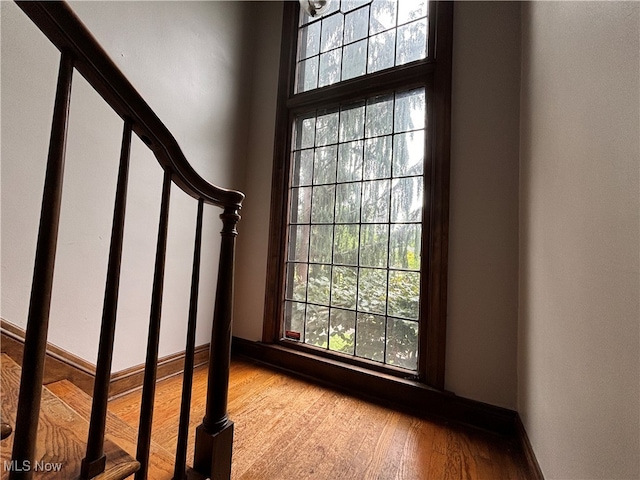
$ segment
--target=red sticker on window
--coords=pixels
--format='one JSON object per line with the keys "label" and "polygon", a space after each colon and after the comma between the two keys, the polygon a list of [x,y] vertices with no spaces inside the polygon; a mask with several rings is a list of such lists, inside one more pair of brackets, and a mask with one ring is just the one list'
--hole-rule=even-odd
{"label": "red sticker on window", "polygon": [[297,340],[301,340],[300,339],[301,336],[299,332],[291,331],[287,330],[286,332],[285,330],[285,337],[289,339]]}

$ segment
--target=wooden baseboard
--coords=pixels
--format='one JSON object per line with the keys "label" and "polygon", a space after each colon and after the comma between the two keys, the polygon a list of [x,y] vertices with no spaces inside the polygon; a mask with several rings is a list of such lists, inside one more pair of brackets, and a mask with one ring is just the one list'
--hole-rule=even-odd
{"label": "wooden baseboard", "polygon": [[[145,365],[141,364],[115,373],[111,375],[109,396],[112,399],[142,388],[144,375],[144,369]],[[165,379],[182,373],[184,364],[185,352],[183,351],[175,354],[163,357],[158,360],[157,375],[157,381]],[[209,345],[207,344],[195,348],[194,368],[208,363]]]}
{"label": "wooden baseboard", "polygon": [[504,435],[515,436],[517,415],[515,411],[460,397],[448,392],[435,390],[415,381],[373,372],[360,367],[329,359],[320,360],[313,355],[273,344],[266,344],[234,337],[232,344],[233,354],[242,356],[272,367],[310,379],[372,401],[413,414],[425,417],[434,417],[467,425]]}
{"label": "wooden baseboard", "polygon": [[528,477],[532,480],[544,480],[543,474],[534,452],[523,423],[518,413],[516,418],[517,440],[523,455],[524,468],[528,471],[529,475]]}
{"label": "wooden baseboard", "polygon": [[[43,384],[47,385],[65,379],[69,380],[90,396],[93,394],[93,388],[96,366],[48,342],[47,347]],[[112,374],[110,382],[110,399],[117,397],[138,389],[142,387],[144,372],[144,363]],[[25,334],[24,330],[0,318],[1,351],[6,354],[19,364],[22,364]],[[157,380],[159,381],[183,372],[185,351],[159,358],[158,363]],[[196,347],[194,366],[199,366],[208,363],[209,344]]]}
{"label": "wooden baseboard", "polygon": [[[95,373],[95,366],[84,360],[48,342],[43,381],[44,385],[64,379],[68,379],[86,393],[92,396]],[[17,363],[22,364],[24,347],[25,331],[18,327],[0,318],[1,352],[5,353]]]}

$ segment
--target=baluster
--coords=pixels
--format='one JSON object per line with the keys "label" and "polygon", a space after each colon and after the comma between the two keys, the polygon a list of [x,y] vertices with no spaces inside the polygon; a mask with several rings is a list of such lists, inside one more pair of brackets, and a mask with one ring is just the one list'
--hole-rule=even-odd
{"label": "baluster", "polygon": [[240,218],[237,207],[227,207],[220,216],[223,222],[222,237],[212,333],[210,348],[206,410],[202,423],[196,430],[196,440],[194,460],[194,468],[197,472],[214,480],[229,480],[231,473],[231,468],[233,433],[233,422],[229,420],[227,413],[231,334],[235,242],[237,234],[236,225]]}
{"label": "baluster", "polygon": [[104,471],[106,462],[106,457],[103,451],[110,377],[115,331],[124,229],[129,165],[132,130],[132,120],[126,119],[124,125],[114,211],[108,264],[99,347],[93,395],[93,399],[86,454],[81,467],[81,478],[89,479]]}
{"label": "baluster", "polygon": [[193,378],[195,347],[195,336],[199,288],[200,266],[202,235],[203,211],[204,200],[199,200],[198,206],[192,277],[189,314],[185,355],[180,420],[173,480],[186,480],[186,459],[190,413],[190,408]]}
{"label": "baluster", "polygon": [[167,169],[164,176],[163,191],[155,263],[150,320],[143,386],[139,426],[136,458],[141,465],[135,476],[135,480],[146,480],[147,476],[151,437],[153,410],[156,382],[161,313],[166,250],[168,227],[169,206],[171,183],[171,174]]}
{"label": "baluster", "polygon": [[[62,192],[63,178],[69,110],[74,61],[71,55],[63,52],[61,56],[54,107],[42,204],[25,341],[21,380],[15,430],[12,458],[19,465],[29,462],[33,464],[36,451],[36,444],[50,309]],[[33,472],[29,471],[11,471],[9,479],[14,480],[32,478]]]}

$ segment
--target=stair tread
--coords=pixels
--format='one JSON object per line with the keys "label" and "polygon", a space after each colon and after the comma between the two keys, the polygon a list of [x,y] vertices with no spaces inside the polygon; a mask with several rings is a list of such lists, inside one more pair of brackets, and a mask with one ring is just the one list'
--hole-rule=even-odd
{"label": "stair tread", "polygon": [[[34,469],[34,479],[43,478],[55,480],[67,480],[79,478],[81,461],[85,453],[85,447],[88,430],[88,422],[47,388],[43,386],[36,452],[36,463],[30,466]],[[5,354],[1,354],[1,381],[0,398],[2,419],[14,427],[17,408],[21,368]],[[104,451],[107,456],[107,465],[105,473],[93,478],[97,480],[123,480],[139,469],[139,463],[110,439],[106,439]],[[2,465],[0,469],[0,478],[3,480],[9,476],[8,467],[15,433],[1,441],[0,458]]]}
{"label": "stair tread", "polygon": [[[92,398],[68,380],[61,380],[47,386],[51,391],[71,407],[81,416],[88,421],[90,417]],[[137,431],[132,427],[112,412],[107,410],[106,437],[118,445],[131,455],[135,455],[137,447]],[[150,448],[149,469],[148,478],[155,480],[170,480],[173,475],[174,462],[173,455],[156,443],[152,441]]]}

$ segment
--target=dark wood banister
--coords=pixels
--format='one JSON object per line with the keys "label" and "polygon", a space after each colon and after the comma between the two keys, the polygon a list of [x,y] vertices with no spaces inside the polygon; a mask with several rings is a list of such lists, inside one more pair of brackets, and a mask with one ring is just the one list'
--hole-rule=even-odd
{"label": "dark wood banister", "polygon": [[[140,468],[135,479],[147,479],[169,199],[172,182],[199,202],[199,229],[201,229],[203,203],[223,208],[223,223],[218,280],[213,317],[206,416],[196,432],[194,470],[184,471],[186,442],[182,439],[182,451],[177,456],[174,480],[209,478],[214,480],[230,479],[233,422],[226,416],[232,317],[235,238],[244,194],[210,184],[190,166],[173,136],[65,2],[15,1],[47,38],[62,52],[28,320],[12,460],[33,462],[60,210],[72,70],[77,70],[125,122],[94,396],[106,397],[97,402],[94,400],[86,458],[83,459],[81,478],[92,478],[104,470],[105,460],[102,448],[126,199],[126,166],[132,130],[154,154],[165,173],[162,210],[156,257],[143,401],[137,449]],[[10,471],[10,480],[32,478],[32,471]],[[180,435],[185,436],[188,430],[188,415],[181,415]],[[190,324],[196,317],[195,307],[190,311]],[[200,254],[197,241],[194,258]],[[185,389],[190,389],[190,380],[185,381]],[[185,368],[192,364],[185,360]]]}
{"label": "dark wood banister", "polygon": [[74,67],[91,85],[123,120],[130,118],[133,122],[133,130],[148,146],[154,153],[159,163],[173,173],[172,181],[188,194],[209,204],[216,205],[223,208],[232,207],[240,208],[244,197],[244,193],[212,185],[205,180],[191,167],[173,136],[151,108],[123,74],[69,6],[65,3],[58,2],[16,1],[18,5],[60,51],[69,52],[74,59]]}

